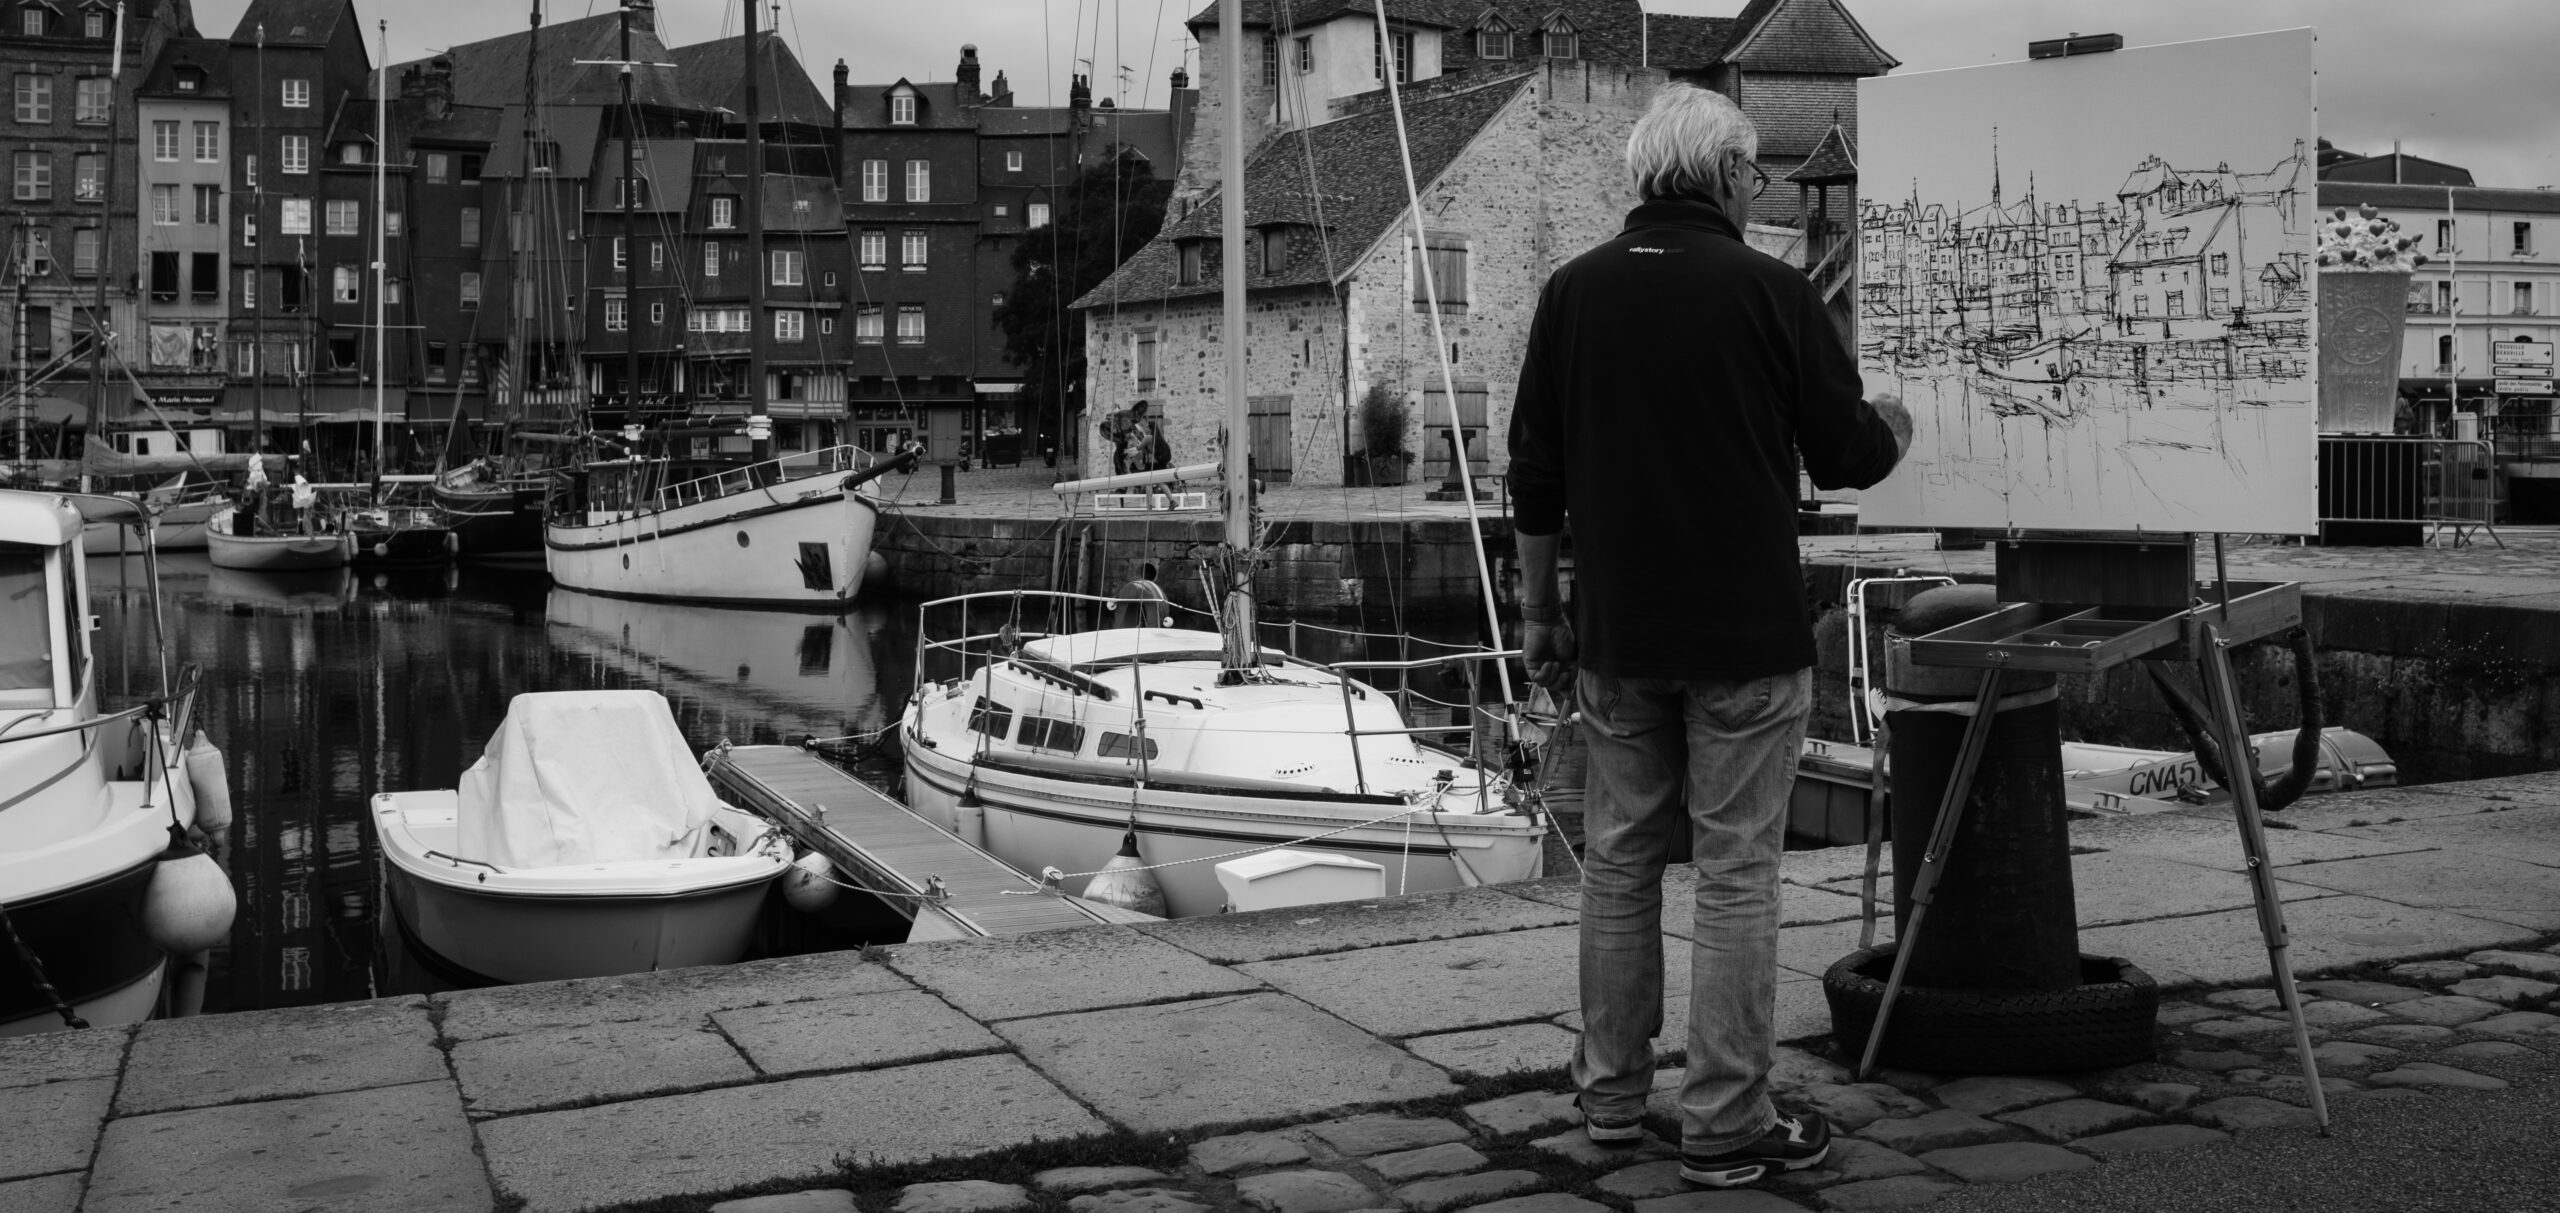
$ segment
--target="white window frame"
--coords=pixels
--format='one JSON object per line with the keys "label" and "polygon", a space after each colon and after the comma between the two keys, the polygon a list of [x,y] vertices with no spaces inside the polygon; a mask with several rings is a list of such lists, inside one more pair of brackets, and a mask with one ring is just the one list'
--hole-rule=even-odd
{"label": "white window frame", "polygon": [[1016,150],[1010,150],[1005,153],[1006,172],[1021,172],[1023,167],[1023,152]]}
{"label": "white window frame", "polygon": [[881,345],[884,338],[884,306],[874,303],[857,305],[855,316],[855,343],[862,345]]}
{"label": "white window frame", "polygon": [[718,277],[721,271],[721,251],[719,241],[705,241],[704,246],[704,264],[703,273],[705,277]]}
{"label": "white window frame", "polygon": [[[925,307],[920,304],[900,304],[898,310],[897,343],[901,345],[920,345],[926,342]],[[909,322],[911,317],[913,321],[912,331]]]}
{"label": "white window frame", "polygon": [[481,306],[482,298],[482,279],[480,273],[467,271],[459,274],[458,281],[458,292],[459,306],[463,308],[475,309]]}
{"label": "white window frame", "polygon": [[324,212],[325,234],[333,236],[362,236],[360,203],[352,199],[331,199],[326,201]]}
{"label": "white window frame", "polygon": [[890,96],[890,124],[895,125],[915,125],[917,121],[916,97],[912,92],[901,91]]}
{"label": "white window frame", "polygon": [[770,286],[804,286],[806,281],[805,254],[800,250],[769,250]]}
{"label": "white window frame", "polygon": [[113,96],[111,79],[103,76],[75,77],[75,124],[106,124],[112,115]]}
{"label": "white window frame", "polygon": [[1047,227],[1051,220],[1051,209],[1049,204],[1044,202],[1034,202],[1026,205],[1026,229],[1035,229]]}
{"label": "white window frame", "polygon": [[735,223],[735,199],[727,196],[716,196],[710,199],[709,208],[709,226],[714,229],[731,229]]}
{"label": "white window frame", "polygon": [[174,120],[154,120],[152,124],[153,160],[160,163],[176,163],[180,157],[180,123]]}
{"label": "white window frame", "polygon": [[859,269],[866,271],[886,271],[888,239],[885,229],[864,229],[860,236]]}
{"label": "white window frame", "polygon": [[930,161],[925,159],[908,159],[906,163],[904,200],[911,203],[931,202],[931,180]]}
{"label": "white window frame", "polygon": [[622,295],[608,294],[603,299],[603,327],[606,332],[624,332],[628,330],[628,298]]}
{"label": "white window frame", "polygon": [[279,236],[311,235],[313,226],[312,199],[287,197],[279,200]]}
{"label": "white window frame", "polygon": [[284,108],[311,108],[311,85],[309,79],[297,78],[286,78],[281,81],[280,105]]}
{"label": "white window frame", "polygon": [[307,174],[309,170],[309,137],[301,135],[283,135],[280,140],[280,171],[289,175]]}
{"label": "white window frame", "polygon": [[16,74],[13,89],[13,109],[16,122],[50,124],[53,118],[52,76],[40,73],[26,72]]}
{"label": "white window frame", "polygon": [[12,198],[16,201],[46,201],[52,198],[52,152],[43,150],[13,152],[13,179]]}
{"label": "white window frame", "polygon": [[806,312],[796,309],[781,309],[774,312],[774,340],[779,343],[796,343],[806,340]]}
{"label": "white window frame", "polygon": [[222,151],[222,123],[198,121],[193,125],[194,145],[194,160],[199,163],[220,163]]}
{"label": "white window frame", "polygon": [[918,229],[902,230],[900,242],[902,270],[906,272],[924,272],[928,266],[930,240],[928,232]]}
{"label": "white window frame", "polygon": [[884,202],[888,200],[888,161],[884,159],[867,159],[862,162],[862,189],[861,200],[865,202]]}
{"label": "white window frame", "polygon": [[361,303],[361,277],[357,267],[350,265],[338,265],[333,267],[333,302],[342,304]]}

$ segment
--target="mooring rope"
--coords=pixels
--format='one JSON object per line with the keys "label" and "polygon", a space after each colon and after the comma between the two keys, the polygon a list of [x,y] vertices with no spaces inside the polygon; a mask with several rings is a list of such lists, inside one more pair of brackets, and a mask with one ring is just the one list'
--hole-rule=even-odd
{"label": "mooring rope", "polygon": [[85,1029],[90,1026],[64,999],[48,978],[43,962],[23,940],[4,907],[0,907],[0,929],[4,929],[31,981],[67,1026],[74,1029]]}

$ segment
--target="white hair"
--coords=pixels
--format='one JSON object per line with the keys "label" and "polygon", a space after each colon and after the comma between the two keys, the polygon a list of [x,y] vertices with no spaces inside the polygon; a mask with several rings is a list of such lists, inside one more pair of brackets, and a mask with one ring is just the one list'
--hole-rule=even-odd
{"label": "white hair", "polygon": [[1630,179],[1640,198],[1647,201],[1680,196],[1705,199],[1719,175],[1724,154],[1739,151],[1746,160],[1757,160],[1758,136],[1755,126],[1733,101],[1722,94],[1683,83],[1672,83],[1658,90],[1644,116],[1636,122],[1627,144],[1626,161]]}

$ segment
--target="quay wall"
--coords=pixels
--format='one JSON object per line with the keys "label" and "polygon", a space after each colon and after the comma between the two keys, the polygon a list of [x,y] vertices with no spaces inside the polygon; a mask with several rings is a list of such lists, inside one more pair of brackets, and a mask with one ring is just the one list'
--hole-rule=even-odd
{"label": "quay wall", "polygon": [[[1057,588],[1105,595],[1148,572],[1176,604],[1202,608],[1201,559],[1222,540],[1221,522],[1212,517],[990,517],[935,514],[927,510],[900,510],[885,514],[873,547],[888,563],[892,590],[902,599],[936,598],[973,592]],[[1271,619],[1365,620],[1376,630],[1399,618],[1464,618],[1481,610],[1478,576],[1466,521],[1445,519],[1295,520],[1269,523],[1270,560],[1258,577],[1259,611]],[[1512,544],[1509,519],[1488,514],[1483,528],[1498,579],[1503,580]]]}
{"label": "quay wall", "polygon": [[[2484,778],[2560,768],[2560,595],[2488,601],[2423,589],[2324,588],[2313,582],[2303,590],[2326,723],[2358,730],[2384,746],[2408,783]],[[907,510],[888,514],[874,547],[888,560],[893,591],[905,599],[1056,586],[1104,595],[1153,568],[1153,578],[1177,605],[1205,607],[1198,562],[1220,539],[1213,518],[988,518]],[[1380,632],[1411,620],[1464,621],[1480,610],[1474,557],[1463,519],[1284,521],[1272,524],[1272,559],[1259,578],[1263,617],[1349,623]],[[2130,666],[2062,681],[2064,735],[2095,742],[2184,751],[2189,745],[2141,669]],[[1815,736],[1847,737],[1845,589],[1852,577],[1888,575],[1889,569],[1809,560],[1805,588],[1819,643]],[[2254,731],[2288,728],[2300,721],[2293,659],[2280,645],[2242,649],[2235,662]],[[1489,556],[1504,598],[1513,582],[1509,519],[1496,513],[1484,519]],[[2180,682],[2195,688],[2193,668],[2179,669]]]}
{"label": "quay wall", "polygon": [[[2395,761],[2403,784],[2478,779],[2560,769],[2560,594],[2505,601],[2467,600],[2456,592],[2419,589],[2324,589],[2316,582],[2303,587],[2304,622],[2314,645],[2323,724],[2353,729],[2377,741]],[[2190,745],[2142,669],[2135,662],[2094,676],[2065,676],[2060,683],[2063,735],[2091,742],[2183,751]],[[1848,736],[1846,583],[1854,577],[1892,575],[1886,568],[1808,562],[1807,597],[1816,610],[1819,659],[1813,736]],[[2301,721],[2294,657],[2282,644],[2264,643],[2238,650],[2233,663],[2252,732],[2292,728]],[[2202,698],[2193,664],[2173,662],[2172,677]],[[1892,613],[1873,612],[1878,633]],[[1987,577],[1957,573],[1959,580],[1983,582]]]}

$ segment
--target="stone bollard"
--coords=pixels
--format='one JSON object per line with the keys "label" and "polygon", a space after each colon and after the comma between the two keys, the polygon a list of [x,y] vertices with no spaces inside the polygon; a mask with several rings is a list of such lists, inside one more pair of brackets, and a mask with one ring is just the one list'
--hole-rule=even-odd
{"label": "stone bollard", "polygon": [[[1953,989],[2042,990],[2073,988],[2082,982],[2059,746],[2059,712],[2053,675],[2011,671],[2002,678],[2002,702],[2029,701],[1997,714],[1972,782],[1962,821],[1908,970],[1910,984]],[[1915,665],[1909,658],[1908,640],[1996,610],[1991,586],[1957,586],[1915,595],[1888,636],[1886,686],[1895,706],[1889,711],[1894,910],[1899,938],[1908,922],[1910,899],[1970,715],[1930,709],[1926,705],[1951,704],[1969,711],[1984,672],[1971,668]]]}

